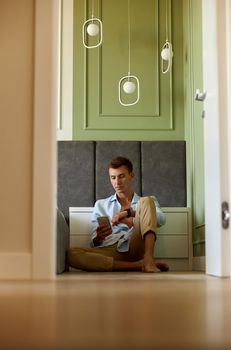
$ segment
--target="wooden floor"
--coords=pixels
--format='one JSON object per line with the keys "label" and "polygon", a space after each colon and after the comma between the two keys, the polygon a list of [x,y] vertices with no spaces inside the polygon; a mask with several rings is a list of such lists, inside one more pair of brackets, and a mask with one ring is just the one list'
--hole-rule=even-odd
{"label": "wooden floor", "polygon": [[31,350],[42,349],[64,349],[89,350],[93,349],[122,350],[176,349],[180,350],[203,349],[231,349],[231,280],[217,278],[198,273],[163,273],[157,274],[131,273],[92,273],[74,272],[58,276],[57,280],[48,282],[16,281],[0,281],[0,349],[4,350],[15,349]]}

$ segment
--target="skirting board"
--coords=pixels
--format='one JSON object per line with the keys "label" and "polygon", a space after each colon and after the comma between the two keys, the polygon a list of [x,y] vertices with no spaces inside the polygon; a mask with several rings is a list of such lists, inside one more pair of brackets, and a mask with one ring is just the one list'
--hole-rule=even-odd
{"label": "skirting board", "polygon": [[193,257],[193,271],[200,271],[205,272],[205,256],[200,256],[196,257]]}
{"label": "skirting board", "polygon": [[31,253],[27,253],[21,252],[23,253],[0,253],[0,279],[30,279],[32,274],[32,257]]}

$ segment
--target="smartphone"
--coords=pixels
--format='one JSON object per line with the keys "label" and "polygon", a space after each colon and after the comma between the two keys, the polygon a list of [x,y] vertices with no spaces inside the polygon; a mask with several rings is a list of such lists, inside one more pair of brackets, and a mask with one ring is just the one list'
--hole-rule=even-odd
{"label": "smartphone", "polygon": [[97,220],[99,224],[100,225],[104,224],[110,226],[111,226],[110,221],[108,216],[101,216],[97,218]]}

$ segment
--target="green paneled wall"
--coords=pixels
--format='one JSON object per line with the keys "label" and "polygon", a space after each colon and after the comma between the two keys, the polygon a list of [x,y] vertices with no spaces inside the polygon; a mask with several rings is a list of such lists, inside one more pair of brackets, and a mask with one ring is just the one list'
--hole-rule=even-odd
{"label": "green paneled wall", "polygon": [[[73,139],[78,140],[184,140],[184,101],[183,94],[184,90],[183,71],[183,35],[182,0],[165,1],[161,0],[134,0],[130,2],[131,68],[131,73],[137,76],[140,81],[140,101],[134,106],[123,107],[119,102],[118,95],[118,81],[128,73],[128,13],[127,0],[94,0],[94,16],[101,18],[103,23],[103,43],[100,48],[90,49],[84,48],[82,41],[82,26],[85,20],[91,17],[91,9],[92,1],[80,0],[74,0],[74,80],[73,97],[74,101],[73,112]],[[169,37],[172,41],[174,50],[173,67],[171,73],[161,74],[161,67],[160,52],[166,38],[166,3],[168,17]],[[123,94],[124,102],[130,102]]]}
{"label": "green paneled wall", "polygon": [[188,205],[192,207],[193,241],[193,252],[194,256],[205,256],[205,240],[204,195],[204,158],[203,135],[203,117],[202,119],[203,104],[199,102],[195,101],[194,97],[196,89],[203,91],[202,53],[202,19],[201,0],[184,0],[183,4],[184,22],[184,34],[185,78],[185,137],[187,141],[187,181]]}

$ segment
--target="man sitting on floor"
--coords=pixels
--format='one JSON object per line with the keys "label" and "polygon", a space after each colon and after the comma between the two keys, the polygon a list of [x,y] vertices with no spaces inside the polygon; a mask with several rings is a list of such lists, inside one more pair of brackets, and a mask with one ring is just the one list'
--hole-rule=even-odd
{"label": "man sitting on floor", "polygon": [[[134,177],[133,166],[129,159],[122,157],[117,157],[111,161],[108,168],[110,180],[115,192],[115,194],[107,198],[96,201],[92,217],[93,228],[92,237],[92,248],[81,248],[75,247],[68,250],[67,256],[68,264],[72,267],[88,271],[140,271],[153,273],[168,270],[168,264],[161,262],[155,262],[153,255],[156,238],[156,228],[165,224],[165,216],[160,207],[158,202],[154,196],[148,197],[140,197],[133,191],[133,181]],[[110,224],[98,224],[98,218],[102,216],[106,216],[110,219]]]}

